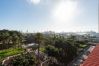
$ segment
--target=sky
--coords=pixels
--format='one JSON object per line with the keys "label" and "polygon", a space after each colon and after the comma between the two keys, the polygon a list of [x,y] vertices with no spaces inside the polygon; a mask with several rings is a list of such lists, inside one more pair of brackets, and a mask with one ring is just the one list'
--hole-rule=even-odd
{"label": "sky", "polygon": [[48,31],[63,32],[77,32],[90,31],[94,31],[98,32],[98,0],[0,0],[0,29],[5,29],[16,30],[25,32],[29,31],[28,32]]}

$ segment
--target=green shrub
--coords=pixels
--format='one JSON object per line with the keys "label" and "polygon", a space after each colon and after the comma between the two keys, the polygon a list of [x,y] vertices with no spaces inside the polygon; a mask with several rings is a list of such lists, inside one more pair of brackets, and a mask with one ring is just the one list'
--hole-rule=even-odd
{"label": "green shrub", "polygon": [[36,66],[36,57],[31,53],[32,54],[28,53],[27,53],[25,54],[21,54],[21,55],[16,57],[12,62],[12,64],[11,62],[12,66]]}

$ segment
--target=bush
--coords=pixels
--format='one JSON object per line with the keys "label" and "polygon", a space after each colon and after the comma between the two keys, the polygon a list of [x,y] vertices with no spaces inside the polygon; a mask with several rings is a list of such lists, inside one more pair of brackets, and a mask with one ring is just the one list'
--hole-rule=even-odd
{"label": "bush", "polygon": [[3,66],[1,62],[0,61],[0,66]]}
{"label": "bush", "polygon": [[44,51],[47,55],[48,53],[48,56],[50,56],[54,57],[58,55],[58,49],[53,46],[49,45],[47,46],[46,46]]}
{"label": "bush", "polygon": [[31,53],[27,53],[25,54],[21,54],[21,55],[16,57],[12,62],[11,65],[14,66],[36,66],[36,58],[32,53],[30,54]]}

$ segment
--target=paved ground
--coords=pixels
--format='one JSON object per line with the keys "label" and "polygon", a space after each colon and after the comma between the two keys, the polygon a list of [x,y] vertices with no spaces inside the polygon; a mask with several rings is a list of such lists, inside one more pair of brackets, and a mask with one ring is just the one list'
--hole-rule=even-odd
{"label": "paved ground", "polygon": [[79,66],[99,66],[99,44],[97,44],[93,51],[91,53],[88,57],[84,62],[82,65]]}

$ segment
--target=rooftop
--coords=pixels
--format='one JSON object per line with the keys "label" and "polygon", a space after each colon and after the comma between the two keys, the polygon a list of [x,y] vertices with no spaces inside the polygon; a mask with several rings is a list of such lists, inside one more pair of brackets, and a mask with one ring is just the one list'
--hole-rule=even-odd
{"label": "rooftop", "polygon": [[99,44],[97,44],[93,51],[91,53],[88,57],[84,62],[82,65],[79,66],[99,66]]}

